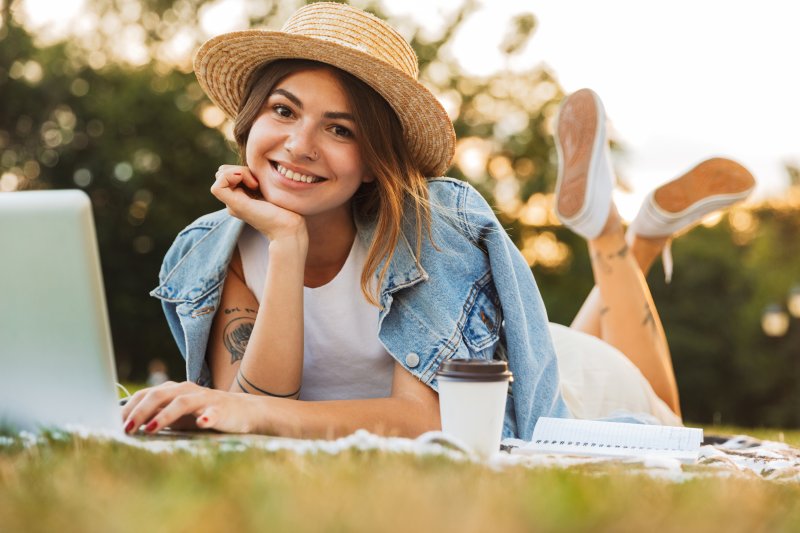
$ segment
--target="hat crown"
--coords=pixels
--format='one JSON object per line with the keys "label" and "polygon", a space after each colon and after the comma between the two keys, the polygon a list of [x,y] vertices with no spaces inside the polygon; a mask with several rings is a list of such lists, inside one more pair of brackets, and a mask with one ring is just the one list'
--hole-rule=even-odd
{"label": "hat crown", "polygon": [[318,2],[303,7],[287,20],[281,31],[287,33],[330,42],[365,53],[401,71],[414,79],[418,79],[418,61],[414,50],[400,34],[381,19],[348,5],[329,2]]}

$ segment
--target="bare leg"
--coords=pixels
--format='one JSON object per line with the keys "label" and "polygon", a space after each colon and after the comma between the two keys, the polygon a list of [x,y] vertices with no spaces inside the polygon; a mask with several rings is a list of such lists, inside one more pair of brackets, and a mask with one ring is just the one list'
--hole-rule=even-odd
{"label": "bare leg", "polygon": [[[675,219],[661,219],[657,221],[661,226],[655,234],[665,236],[657,237],[645,237],[637,234],[631,245],[631,251],[645,276],[673,233],[684,231],[700,220],[702,216],[715,210],[726,208],[747,196],[755,184],[755,180],[748,170],[736,162],[722,158],[711,158],[700,163],[681,176],[661,186],[654,191],[652,201],[661,210],[672,214]],[[572,327],[601,338],[600,311],[603,307],[600,297],[600,291],[595,287],[590,294],[573,322]],[[649,221],[646,234],[653,235],[653,221]],[[647,198],[644,203],[650,202]]]}
{"label": "bare leg", "polygon": [[[597,337],[601,339],[601,312],[603,305],[599,289],[596,285],[588,295],[573,321],[570,327]],[[647,275],[654,261],[658,258],[667,242],[668,238],[648,238],[636,236],[630,246],[630,251],[644,276]]]}
{"label": "bare leg", "polygon": [[[681,176],[659,187],[646,202],[633,225],[649,236],[644,236],[637,233],[631,243],[629,252],[642,274],[642,284],[634,283],[620,292],[607,290],[603,285],[606,281],[598,276],[597,257],[592,255],[596,286],[591,292],[572,324],[573,328],[595,336],[621,349],[642,371],[658,394],[669,405],[674,405],[666,399],[672,394],[663,395],[641,361],[647,352],[630,352],[618,345],[619,337],[609,337],[609,323],[606,317],[614,302],[606,298],[606,294],[613,294],[617,299],[629,297],[636,298],[638,293],[644,291],[652,311],[657,332],[661,330],[644,277],[673,234],[684,231],[700,220],[705,214],[728,207],[745,198],[753,188],[755,181],[749,171],[736,162],[722,158],[712,158],[702,162]],[[657,345],[653,347],[654,352],[666,354],[666,360],[654,360],[653,364],[668,369],[666,383],[674,382],[665,339],[662,346],[662,332],[653,337]],[[610,237],[617,233],[615,228],[619,225],[618,216],[609,221],[607,231],[601,237]],[[619,331],[623,335],[637,335],[637,329]],[[597,246],[590,242],[590,252],[595,255]],[[659,208],[653,213],[655,204]]]}
{"label": "bare leg", "polygon": [[[620,350],[637,366],[657,394],[676,414],[680,415],[678,392],[670,354],[664,331],[643,274],[658,255],[667,239],[653,240],[638,239],[634,242],[635,252],[626,243],[621,221],[613,205],[603,233],[588,243],[596,286],[572,326],[579,330],[593,334]],[[595,332],[581,328],[581,319],[587,324],[600,323]]]}

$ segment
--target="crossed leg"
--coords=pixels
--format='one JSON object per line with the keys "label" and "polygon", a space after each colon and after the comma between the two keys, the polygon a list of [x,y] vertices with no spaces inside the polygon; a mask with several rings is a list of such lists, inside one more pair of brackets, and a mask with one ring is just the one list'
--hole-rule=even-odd
{"label": "crossed leg", "polygon": [[663,327],[644,276],[667,242],[666,238],[651,239],[636,237],[630,247],[626,242],[622,224],[616,209],[612,206],[606,226],[598,237],[588,241],[592,268],[596,285],[592,290],[571,325],[575,329],[596,336],[618,349],[633,362],[649,382],[655,393],[680,417],[679,396],[670,353]]}
{"label": "crossed leg", "polygon": [[556,130],[556,142],[559,158],[559,174],[556,190],[556,213],[564,224],[587,239],[595,282],[595,286],[570,327],[597,337],[620,350],[638,368],[657,395],[680,417],[678,392],[669,349],[662,325],[645,278],[646,273],[673,235],[689,228],[711,212],[728,207],[745,198],[754,189],[754,177],[740,164],[724,158],[713,158],[702,162],[680,177],[656,189],[646,200],[632,225],[634,236],[631,245],[627,244],[621,221],[609,193],[614,182],[605,130],[605,113],[598,96],[589,89],[583,89],[571,95],[562,103]]}

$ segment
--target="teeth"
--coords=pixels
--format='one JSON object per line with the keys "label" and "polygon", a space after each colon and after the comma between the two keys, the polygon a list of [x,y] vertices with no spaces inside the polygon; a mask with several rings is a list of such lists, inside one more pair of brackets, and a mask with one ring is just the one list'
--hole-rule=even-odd
{"label": "teeth", "polygon": [[319,178],[312,176],[305,175],[288,169],[277,163],[276,162],[276,167],[279,172],[286,177],[294,181],[302,182],[307,183],[314,183],[322,180]]}

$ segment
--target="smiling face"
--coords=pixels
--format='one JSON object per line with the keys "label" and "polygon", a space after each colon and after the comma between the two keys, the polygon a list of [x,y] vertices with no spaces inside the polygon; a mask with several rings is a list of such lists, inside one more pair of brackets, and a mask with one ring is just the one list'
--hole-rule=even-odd
{"label": "smiling face", "polygon": [[329,69],[304,69],[290,74],[277,83],[266,99],[249,132],[245,150],[247,166],[259,181],[261,192],[267,200],[279,206],[307,217],[326,214],[350,214],[351,199],[363,182],[373,181],[367,174],[361,155],[349,100],[338,78]]}

